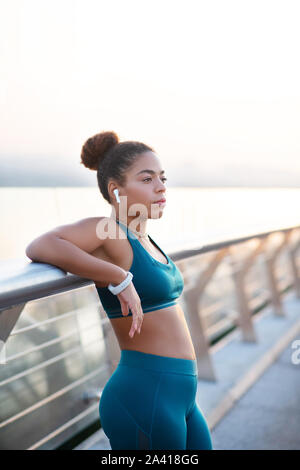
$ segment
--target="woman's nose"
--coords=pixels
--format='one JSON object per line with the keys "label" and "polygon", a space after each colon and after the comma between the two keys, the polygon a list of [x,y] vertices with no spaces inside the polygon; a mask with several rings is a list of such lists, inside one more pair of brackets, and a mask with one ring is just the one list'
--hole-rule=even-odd
{"label": "woman's nose", "polygon": [[158,186],[160,189],[165,189],[166,187],[164,183],[160,180],[159,179]]}

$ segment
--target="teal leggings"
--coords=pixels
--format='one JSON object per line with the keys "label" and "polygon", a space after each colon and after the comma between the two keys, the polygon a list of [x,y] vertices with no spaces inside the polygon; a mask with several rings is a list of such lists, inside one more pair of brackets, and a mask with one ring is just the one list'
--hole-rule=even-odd
{"label": "teal leggings", "polygon": [[141,449],[158,450],[194,449],[199,450],[212,450],[212,444],[210,432],[206,421],[196,402],[197,378],[197,361],[193,360],[155,355],[133,350],[122,349],[119,363],[103,389],[99,405],[99,412],[101,424],[104,432],[109,439],[112,450],[137,450]]}

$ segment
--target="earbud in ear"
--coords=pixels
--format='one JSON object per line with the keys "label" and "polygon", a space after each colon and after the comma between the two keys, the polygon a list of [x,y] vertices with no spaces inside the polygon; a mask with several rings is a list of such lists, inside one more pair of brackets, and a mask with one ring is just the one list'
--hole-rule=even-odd
{"label": "earbud in ear", "polygon": [[120,203],[119,193],[117,188],[112,191],[114,192],[117,202]]}

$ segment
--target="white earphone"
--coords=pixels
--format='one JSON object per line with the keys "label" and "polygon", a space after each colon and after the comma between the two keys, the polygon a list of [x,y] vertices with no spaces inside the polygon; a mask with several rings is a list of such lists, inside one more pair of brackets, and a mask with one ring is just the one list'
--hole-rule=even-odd
{"label": "white earphone", "polygon": [[114,192],[117,202],[120,203],[119,193],[117,188],[112,191]]}

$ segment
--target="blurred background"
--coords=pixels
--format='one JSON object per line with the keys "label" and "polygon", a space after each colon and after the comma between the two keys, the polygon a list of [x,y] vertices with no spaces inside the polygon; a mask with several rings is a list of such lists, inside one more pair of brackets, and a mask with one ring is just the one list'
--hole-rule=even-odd
{"label": "blurred background", "polygon": [[113,130],[124,140],[140,140],[153,147],[160,158],[167,177],[168,201],[160,222],[149,220],[149,231],[168,250],[194,242],[198,245],[229,234],[298,224],[300,168],[299,148],[300,100],[300,67],[297,55],[300,36],[297,1],[186,1],[170,0],[146,2],[134,0],[105,2],[97,0],[1,0],[0,5],[1,68],[0,162],[1,259],[24,256],[24,248],[33,238],[59,224],[68,223],[84,217],[110,214],[110,208],[99,192],[95,173],[80,164],[80,151],[85,140],[99,131]]}

